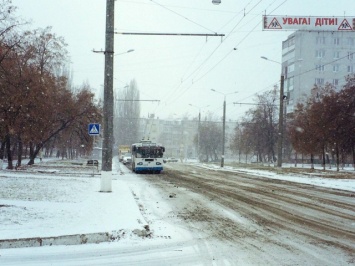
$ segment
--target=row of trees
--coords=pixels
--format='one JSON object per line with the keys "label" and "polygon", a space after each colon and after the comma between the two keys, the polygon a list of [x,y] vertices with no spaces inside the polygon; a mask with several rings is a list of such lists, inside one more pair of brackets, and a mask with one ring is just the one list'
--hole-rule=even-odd
{"label": "row of trees", "polygon": [[352,157],[352,162],[355,166],[355,76],[348,76],[346,79],[347,83],[341,91],[337,92],[329,84],[323,88],[317,87],[313,89],[310,97],[306,103],[298,105],[293,118],[290,123],[289,127],[287,128],[291,143],[296,152],[309,155],[313,165],[313,159],[314,155],[320,155],[321,160],[324,168],[328,160],[329,163],[329,157],[335,157],[336,163],[339,171],[340,161],[345,162],[347,157]]}
{"label": "row of trees", "polygon": [[203,121],[200,125],[199,129],[200,135],[195,137],[194,143],[198,146],[199,156],[201,161],[215,161],[220,160],[218,156],[222,151],[222,129],[220,123],[212,122],[210,117],[210,119]]}
{"label": "row of trees", "polygon": [[278,105],[277,107],[278,92],[276,86],[273,91],[268,91],[260,95],[257,95],[256,103],[255,107],[248,110],[239,125],[235,130],[235,135],[231,142],[231,149],[240,154],[248,155],[251,154],[257,157],[257,160],[261,162],[273,162],[277,159],[275,155],[276,146],[278,134]]}
{"label": "row of trees", "polygon": [[10,0],[1,0],[0,7],[0,135],[0,159],[7,157],[9,170],[13,168],[13,155],[17,154],[17,165],[20,166],[23,153],[29,152],[29,164],[33,164],[37,155],[44,146],[49,153],[55,149],[62,150],[62,154],[86,149],[90,150],[92,146],[92,140],[87,133],[87,124],[94,121],[101,121],[101,112],[100,104],[94,102],[94,96],[89,85],[85,84],[78,88],[74,88],[71,84],[67,68],[69,60],[64,39],[55,35],[50,28],[22,31],[21,26],[25,24],[17,20],[14,14],[16,8],[12,6]]}
{"label": "row of trees", "polygon": [[[285,115],[284,144],[284,153],[288,161],[297,160],[297,155],[307,156],[310,160],[313,166],[315,155],[319,156],[325,169],[326,162],[330,163],[330,158],[334,159],[339,170],[340,163],[349,162],[349,158],[352,157],[352,162],[355,166],[355,76],[348,76],[346,79],[346,84],[342,90],[338,91],[328,83],[325,87],[314,87],[311,94],[303,103],[298,104],[292,115]],[[278,107],[277,103],[278,93],[276,88],[272,91],[266,92],[261,95],[257,95],[257,102],[256,107],[249,110],[243,120],[235,130],[235,134],[231,141],[231,148],[234,152],[246,155],[251,154],[257,157],[258,162],[274,162],[277,160],[275,153],[277,146],[278,136]]]}

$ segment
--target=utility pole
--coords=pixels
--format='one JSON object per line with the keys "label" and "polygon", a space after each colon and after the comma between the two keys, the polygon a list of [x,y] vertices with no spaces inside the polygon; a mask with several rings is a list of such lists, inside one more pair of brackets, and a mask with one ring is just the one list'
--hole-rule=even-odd
{"label": "utility pole", "polygon": [[105,52],[104,50],[105,58],[104,85],[103,121],[103,134],[102,157],[101,187],[100,192],[112,192],[112,155],[113,133],[113,72],[114,50],[114,6],[115,0],[106,0],[106,25]]}
{"label": "utility pole", "polygon": [[226,95],[224,95],[223,113],[223,129],[222,150],[221,163],[221,167],[224,167],[225,148],[225,128],[226,112]]}
{"label": "utility pole", "polygon": [[283,74],[281,75],[280,94],[279,120],[278,137],[278,147],[277,145],[278,150],[277,163],[277,167],[282,167],[283,141],[283,131],[284,131],[283,127],[284,105],[284,76]]}
{"label": "utility pole", "polygon": [[233,92],[229,93],[224,93],[214,90],[216,89],[210,89],[213,91],[220,94],[224,95],[223,110],[223,129],[222,144],[222,148],[221,163],[221,167],[224,167],[225,151],[225,129],[226,111],[226,96],[232,94],[238,93],[238,91]]}
{"label": "utility pole", "polygon": [[201,125],[200,127],[201,121],[201,111],[199,110],[198,126],[197,142],[198,142],[197,146],[198,162],[200,159],[200,133]]}
{"label": "utility pole", "polygon": [[198,122],[198,126],[197,143],[197,156],[199,160],[200,158],[200,140],[201,136],[200,132],[201,126],[200,127],[201,121],[201,108],[209,107],[209,105],[202,107],[191,104],[188,104],[191,106],[199,109]]}

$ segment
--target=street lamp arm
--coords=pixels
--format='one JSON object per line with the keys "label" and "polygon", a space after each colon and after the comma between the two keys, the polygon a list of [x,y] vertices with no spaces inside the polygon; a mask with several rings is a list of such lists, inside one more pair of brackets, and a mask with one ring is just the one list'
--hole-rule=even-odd
{"label": "street lamp arm", "polygon": [[238,91],[231,92],[229,93],[225,93],[218,91],[214,89],[211,89],[211,91],[213,91],[217,93],[221,94],[225,96],[232,94],[238,93]]}
{"label": "street lamp arm", "polygon": [[279,62],[274,60],[268,59],[267,57],[263,56],[261,56],[262,59],[276,63],[280,65],[281,65],[283,64]]}
{"label": "street lamp arm", "polygon": [[115,55],[115,56],[124,54],[133,52],[136,50],[132,49],[130,49],[125,52],[120,53],[116,54]]}

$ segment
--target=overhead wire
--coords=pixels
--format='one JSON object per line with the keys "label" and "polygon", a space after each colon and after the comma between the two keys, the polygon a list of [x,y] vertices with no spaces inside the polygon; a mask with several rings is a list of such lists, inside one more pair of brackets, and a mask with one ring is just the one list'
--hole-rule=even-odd
{"label": "overhead wire", "polygon": [[[217,46],[205,60],[193,71],[184,79],[179,84],[170,94],[175,94],[180,87],[195,74],[197,74],[200,70],[207,62],[223,43],[222,43]],[[222,28],[229,24],[230,22],[234,20],[237,15],[244,11],[244,16],[240,20],[233,28],[231,32],[227,35],[224,41],[230,37],[232,32],[239,26],[241,22],[254,8],[260,4],[263,0],[258,1],[253,7],[253,8],[246,13],[245,12],[246,7],[252,3],[252,0],[245,6],[243,10],[238,13],[227,23],[220,28]],[[176,102],[180,97],[198,81],[202,79],[226,58],[227,58],[229,54],[235,50],[231,50],[220,60],[211,68],[196,80],[193,81],[191,85],[186,88],[181,94],[170,103]],[[202,25],[193,21],[178,13],[157,2],[153,0],[150,1],[183,18],[189,21],[194,24],[204,28],[212,32],[213,31]],[[251,33],[260,23],[260,22],[250,31],[248,31],[247,35],[241,40],[236,45],[240,45]],[[192,62],[189,66],[190,69],[192,65],[196,60],[199,56],[202,50],[199,50],[198,54],[197,54]],[[275,8],[272,12],[277,9],[284,4],[288,0],[284,0],[280,5]],[[278,0],[274,0],[268,7],[274,4]],[[188,69],[184,72],[184,77],[188,73]]]}
{"label": "overhead wire", "polygon": [[[267,90],[270,87],[275,85],[276,84],[280,83],[280,80],[276,81],[277,82],[271,83],[274,85],[270,85],[263,89],[255,93],[254,94],[244,98],[245,99],[243,99],[239,101],[243,101],[250,98],[250,97],[255,96],[259,93],[260,93]],[[350,55],[354,55],[355,53],[354,51],[353,53],[348,54],[344,56],[333,60],[326,63],[322,64],[323,66],[330,65],[336,62],[346,58]],[[298,74],[293,76],[293,78],[298,77],[299,77],[312,71],[318,70],[317,66],[312,68],[311,68],[302,72]]]}
{"label": "overhead wire", "polygon": [[[220,60],[211,68],[206,72],[198,79],[197,80],[193,80],[194,82],[190,85],[171,102],[170,103],[174,102],[177,100],[187,92],[194,84],[194,83],[198,81],[204,77],[216,67],[230,55],[233,51],[237,50],[236,46],[234,46],[233,50],[231,50]],[[188,76],[188,78],[190,77],[199,70],[200,70],[203,65],[207,62],[218,49],[222,44],[221,42],[212,52],[202,63],[199,67],[195,69],[195,71]],[[244,15],[241,19],[233,28],[231,32],[233,32],[235,29],[241,22],[245,17],[247,15],[263,1],[264,0],[259,0],[251,9],[250,11],[245,14]],[[230,33],[229,33],[224,40],[224,41],[228,38],[230,37]],[[260,23],[260,22],[252,29],[253,31]],[[242,39],[244,40],[251,32],[250,30],[249,32],[245,38]],[[247,3],[250,4],[251,2]]]}
{"label": "overhead wire", "polygon": [[[223,43],[220,43],[210,54],[192,73],[186,78],[186,80],[188,79],[200,70],[202,67],[213,55],[220,47]],[[194,80],[183,92],[179,94],[180,95],[171,102],[175,102],[178,99],[183,95],[194,85]],[[232,31],[240,24],[244,17],[256,7],[259,3],[263,1],[264,0],[259,0],[259,2],[246,14],[244,14],[244,15],[237,24],[233,27]],[[224,43],[230,36],[228,33],[224,39]],[[172,94],[173,95],[181,85],[181,82],[179,85]],[[248,6],[252,1],[252,0],[246,5]],[[228,55],[224,56],[227,57]],[[230,51],[231,52],[234,50]]]}
{"label": "overhead wire", "polygon": [[217,33],[213,31],[214,30],[209,29],[206,27],[186,17],[166,7],[166,6],[159,3],[154,0],[149,0],[152,2],[169,11],[175,14],[176,15],[181,17],[192,23],[205,29],[214,33]]}
{"label": "overhead wire", "polygon": [[[177,12],[166,7],[166,6],[159,3],[153,0],[150,0],[150,1],[171,12],[178,16],[179,16],[187,20],[192,23],[210,31],[214,33],[217,33],[200,24],[193,21],[185,16],[182,15]],[[183,81],[182,79],[182,82],[177,85],[164,99],[164,101],[173,95],[181,85]],[[192,66],[192,65],[198,57],[198,56],[202,51],[204,49],[200,49],[198,54],[193,58],[195,59],[191,62],[190,66]],[[186,74],[188,70],[186,70],[185,72]],[[188,76],[186,79],[187,79],[190,77]]]}
{"label": "overhead wire", "polygon": [[[238,49],[239,45],[257,28],[260,25],[261,21],[260,21],[242,38],[235,46],[234,44],[234,49]],[[201,79],[207,75],[210,72],[218,65],[227,58],[232,51],[230,51],[219,61],[202,76],[197,80],[195,80],[195,82]],[[278,9],[281,6],[286,2],[289,0],[284,0],[283,2],[272,11],[271,12],[271,13]],[[263,0],[261,0],[247,13],[249,13]],[[254,19],[256,17],[255,15]],[[234,27],[233,31],[235,29]],[[274,3],[276,0],[273,2]],[[258,14],[257,16],[259,16]]]}
{"label": "overhead wire", "polygon": [[[249,96],[244,98],[243,100],[242,98],[242,101],[251,98],[249,97],[253,97],[258,93],[259,93],[263,91],[265,91],[272,86],[273,86],[277,83],[275,82],[276,83],[272,83],[272,85],[269,85],[265,88],[261,90],[256,92]],[[268,14],[270,14],[277,10],[279,8],[287,2],[289,0],[284,0],[284,1],[274,8],[272,11],[268,12]],[[271,3],[270,3],[268,7],[272,6],[277,0],[275,0]],[[259,25],[261,22],[260,20]],[[248,35],[251,33],[246,34]],[[254,28],[255,30],[255,27]]]}

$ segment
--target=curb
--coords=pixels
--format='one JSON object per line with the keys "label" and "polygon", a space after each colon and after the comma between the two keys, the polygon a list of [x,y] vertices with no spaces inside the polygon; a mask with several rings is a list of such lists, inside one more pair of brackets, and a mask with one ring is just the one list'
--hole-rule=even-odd
{"label": "curb", "polygon": [[[0,249],[18,248],[35,247],[47,246],[58,245],[70,245],[93,244],[98,244],[104,242],[110,242],[119,240],[123,236],[127,233],[124,229],[119,231],[105,232],[97,233],[79,234],[59,236],[53,237],[37,237],[14,239],[6,239],[0,240]],[[136,229],[130,232],[137,236],[142,238],[151,237],[151,232],[148,225],[143,228],[145,229]]]}
{"label": "curb", "polygon": [[58,245],[75,245],[93,243],[98,243],[111,241],[117,238],[111,234],[107,232],[103,233],[97,233],[81,234],[69,235],[53,237],[37,237],[16,239],[12,239],[0,240],[0,249],[17,248],[32,247],[36,247]]}

